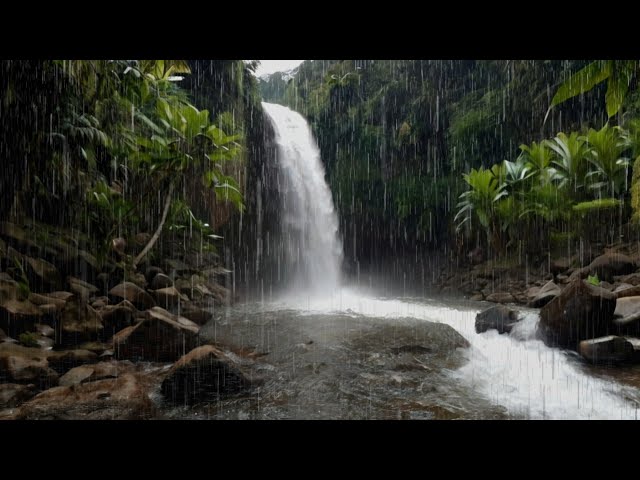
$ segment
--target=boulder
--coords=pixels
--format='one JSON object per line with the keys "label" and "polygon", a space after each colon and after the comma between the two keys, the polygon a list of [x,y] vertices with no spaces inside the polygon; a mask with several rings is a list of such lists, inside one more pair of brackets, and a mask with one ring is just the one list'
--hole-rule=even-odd
{"label": "boulder", "polygon": [[113,348],[117,359],[128,359],[136,361],[145,360],[162,362],[169,361],[175,361],[187,352],[198,346],[199,338],[199,327],[188,319],[174,315],[159,307],[154,307],[147,311],[145,320],[134,326],[128,327],[113,336]]}
{"label": "boulder", "polygon": [[166,399],[174,404],[191,405],[200,401],[214,401],[225,395],[240,393],[250,387],[251,383],[239,369],[237,365],[221,351],[210,345],[204,345],[193,350],[178,360],[169,371],[166,378],[162,383],[161,390]]}
{"label": "boulder", "polygon": [[634,349],[631,343],[622,337],[610,335],[610,336],[580,341],[578,349],[581,356],[590,362],[596,364],[616,364],[631,361],[634,355]]}
{"label": "boulder", "polygon": [[134,305],[127,300],[124,300],[116,305],[108,305],[99,310],[105,330],[105,337],[108,338],[124,328],[132,325],[135,317],[138,312]]}
{"label": "boulder", "polygon": [[108,297],[104,296],[102,296],[94,299],[91,305],[93,308],[99,310],[104,307],[108,305],[109,305],[109,301]]}
{"label": "boulder", "polygon": [[[479,294],[475,294],[470,297],[470,300],[475,301],[480,301],[484,300],[484,295],[483,297],[482,293],[477,293]],[[190,318],[189,316],[188,318]],[[193,318],[192,319],[193,321]]]}
{"label": "boulder", "polygon": [[5,408],[14,408],[33,397],[36,393],[35,385],[31,384],[26,385],[22,384],[15,384],[10,383],[6,384],[0,384],[0,409]]}
{"label": "boulder", "polygon": [[112,288],[109,292],[109,296],[114,297],[116,301],[127,300],[137,307],[137,308],[142,310],[154,307],[155,303],[152,297],[143,289],[131,282],[124,282]]}
{"label": "boulder", "polygon": [[174,283],[172,279],[166,275],[162,273],[157,273],[153,278],[151,282],[151,289],[157,290],[174,286]]}
{"label": "boulder", "polygon": [[612,323],[614,311],[616,307],[616,296],[607,290],[591,285],[584,281],[577,279],[572,282],[555,298],[541,309],[538,327],[538,334],[548,346],[560,346],[577,349],[579,341],[596,337],[609,335],[615,328]]}
{"label": "boulder", "polygon": [[0,343],[0,382],[31,383],[35,384],[42,389],[48,388],[57,384],[58,374],[49,367],[47,356],[50,353],[37,348],[32,348],[10,343]]}
{"label": "boulder", "polygon": [[35,323],[38,323],[43,314],[39,308],[28,300],[7,299],[0,302],[0,326],[9,336],[17,338],[19,334],[24,332],[33,331]]}
{"label": "boulder", "polygon": [[497,305],[477,314],[475,322],[475,329],[477,333],[481,333],[491,329],[496,329],[500,334],[505,333],[509,333],[514,325],[518,322],[518,312],[503,305]]}
{"label": "boulder", "polygon": [[168,310],[172,310],[179,307],[182,302],[188,302],[189,300],[186,296],[181,294],[175,287],[171,286],[171,287],[164,288],[157,290],[153,292],[155,298],[158,305],[163,308]]}
{"label": "boulder", "polygon": [[626,275],[635,271],[636,267],[634,260],[624,254],[616,253],[608,253],[595,258],[587,267],[592,275],[597,275],[600,280],[613,281],[613,277],[616,276]]}
{"label": "boulder", "polygon": [[640,273],[631,273],[631,274],[619,276],[614,277],[614,280],[622,283],[626,283],[632,285],[632,286],[636,286],[640,285]]}
{"label": "boulder", "polygon": [[99,291],[97,287],[82,280],[74,277],[69,277],[68,282],[71,292],[72,292],[83,301],[85,302]]}
{"label": "boulder", "polygon": [[63,374],[69,370],[77,366],[89,363],[93,363],[97,361],[97,357],[96,353],[82,349],[74,349],[70,350],[66,350],[50,351],[46,352],[47,359],[51,367],[58,373]]}
{"label": "boulder", "polygon": [[55,331],[51,326],[44,324],[36,324],[35,326],[34,324],[35,330],[35,332],[42,336],[47,337],[53,337],[55,333]]}
{"label": "boulder", "polygon": [[76,345],[81,342],[94,340],[103,334],[103,326],[101,316],[94,308],[87,304],[76,300],[68,302],[60,315],[60,320],[57,325],[59,330],[58,338],[61,344],[72,345]]}
{"label": "boulder", "polygon": [[61,281],[59,272],[54,265],[40,258],[34,258],[25,256],[27,266],[26,270],[32,287],[50,287],[59,285]]}
{"label": "boulder", "polygon": [[144,384],[137,375],[126,374],[114,379],[112,378],[77,385],[63,386],[53,388],[41,393],[20,407],[16,415],[17,419],[37,420],[43,419],[124,420],[136,420],[152,418],[155,414],[155,408],[149,397]]}
{"label": "boulder", "polygon": [[64,308],[66,304],[66,301],[58,298],[48,296],[48,295],[44,294],[30,293],[28,299],[32,303],[39,306],[44,305],[54,305],[60,310]]}
{"label": "boulder", "polygon": [[511,293],[505,292],[495,292],[487,295],[486,300],[490,302],[499,303],[514,303],[515,299]]}
{"label": "boulder", "polygon": [[47,294],[45,295],[48,297],[54,298],[66,301],[70,300],[74,295],[73,293],[64,291],[55,291]]}
{"label": "boulder", "polygon": [[628,297],[618,298],[617,300],[614,315],[618,317],[628,317],[637,313],[640,313],[640,296],[626,296]]}
{"label": "boulder", "polygon": [[146,268],[145,272],[145,276],[147,283],[151,285],[151,288],[155,289],[160,288],[164,288],[162,287],[154,287],[152,283],[154,278],[158,274],[164,274],[163,270],[160,268],[156,266],[150,266]]}
{"label": "boulder", "polygon": [[213,302],[208,302],[192,302],[185,305],[181,311],[181,315],[199,325],[204,325],[209,322],[213,318],[215,310]]}
{"label": "boulder", "polygon": [[528,302],[528,306],[535,308],[540,308],[547,304],[561,293],[561,288],[557,285],[551,280],[539,289],[536,295]]}
{"label": "boulder", "polygon": [[629,284],[621,284],[612,292],[616,294],[618,299],[627,297],[640,296],[640,285],[636,286],[633,286]]}
{"label": "boulder", "polygon": [[135,365],[127,361],[120,362],[114,361],[104,361],[96,364],[76,367],[70,370],[59,379],[59,386],[66,386],[75,385],[102,380],[110,378],[117,378],[125,374],[135,372]]}

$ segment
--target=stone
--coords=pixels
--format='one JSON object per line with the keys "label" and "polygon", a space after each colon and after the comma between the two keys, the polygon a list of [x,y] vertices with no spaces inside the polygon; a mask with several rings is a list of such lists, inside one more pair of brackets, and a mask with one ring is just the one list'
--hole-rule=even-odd
{"label": "stone", "polygon": [[57,384],[58,374],[50,368],[47,357],[49,353],[38,348],[32,348],[10,343],[2,343],[0,346],[0,382],[29,383],[34,383],[40,388],[48,388]]}
{"label": "stone", "polygon": [[101,316],[94,308],[87,304],[77,301],[69,301],[60,315],[60,319],[58,327],[60,333],[58,337],[61,343],[75,345],[83,341],[96,340],[103,332],[103,326]]}
{"label": "stone", "polygon": [[56,267],[52,264],[40,258],[34,258],[25,256],[27,267],[27,273],[30,278],[30,283],[34,284],[37,286],[57,286],[60,282],[60,275]]}
{"label": "stone", "polygon": [[125,374],[117,378],[113,378],[76,385],[56,387],[41,393],[21,406],[17,413],[16,418],[26,420],[53,419],[114,420],[138,420],[152,418],[155,414],[155,408],[149,397],[144,384],[137,375]]}
{"label": "stone", "polygon": [[5,408],[14,408],[33,397],[36,393],[35,385],[31,384],[26,385],[22,384],[15,384],[10,383],[6,384],[0,384],[0,409]]}
{"label": "stone", "polygon": [[495,292],[487,295],[486,300],[490,302],[499,303],[514,303],[515,299],[511,293],[505,292]]}
{"label": "stone", "polygon": [[541,287],[536,295],[528,302],[528,306],[535,308],[540,308],[547,304],[561,293],[561,288],[552,281],[548,281],[545,285]]}
{"label": "stone", "polygon": [[632,285],[632,286],[636,286],[640,285],[640,273],[631,273],[631,274],[619,276],[615,276],[614,279],[615,280],[622,283],[626,283]]}
{"label": "stone", "polygon": [[155,290],[153,293],[155,298],[158,305],[164,309],[171,310],[179,307],[182,302],[188,302],[189,300],[186,296],[181,294],[174,286]]}
{"label": "stone", "polygon": [[182,316],[190,320],[199,325],[204,325],[213,319],[215,309],[212,302],[199,302],[197,303],[193,302],[184,306],[184,307],[181,311]]}
{"label": "stone", "polygon": [[56,291],[46,294],[47,298],[48,297],[59,299],[66,301],[70,300],[74,295],[73,293],[64,291]]}
{"label": "stone", "polygon": [[81,300],[86,302],[92,296],[100,290],[97,287],[82,280],[74,277],[69,277],[68,281],[71,292],[78,296]]}
{"label": "stone", "polygon": [[613,281],[613,277],[616,276],[626,275],[635,271],[636,265],[634,261],[629,257],[623,254],[617,253],[608,253],[595,258],[587,267],[592,275],[597,275],[600,280],[609,281]]}
{"label": "stone", "polygon": [[58,373],[63,374],[72,368],[81,365],[89,363],[93,363],[97,361],[97,355],[93,352],[81,349],[74,349],[72,350],[62,350],[46,352],[48,362],[53,369]]}
{"label": "stone", "polygon": [[580,341],[578,349],[581,356],[590,362],[596,364],[617,364],[630,361],[633,357],[635,351],[631,343],[622,337],[610,335],[610,336]]}
{"label": "stone", "polygon": [[491,329],[495,329],[501,334],[510,332],[512,328],[519,320],[517,311],[514,310],[502,305],[497,305],[477,314],[475,322],[475,329],[477,333],[481,333]]}
{"label": "stone", "polygon": [[42,336],[49,337],[53,337],[55,333],[55,331],[51,326],[44,324],[36,324],[35,326],[34,324],[35,330],[35,332]]}
{"label": "stone", "polygon": [[109,305],[99,310],[105,330],[105,335],[107,338],[126,327],[132,325],[137,312],[137,310],[133,304],[127,300],[124,300],[116,305]]}
{"label": "stone", "polygon": [[172,279],[166,275],[162,273],[157,273],[153,278],[151,282],[151,289],[157,290],[169,287],[173,287],[174,283]]}
{"label": "stone", "polygon": [[479,294],[475,294],[471,296],[470,300],[475,301],[480,301],[484,300],[484,296],[480,293]]}
{"label": "stone", "polygon": [[5,332],[3,331],[5,330],[0,329],[0,341],[2,341],[7,338],[7,336]]}
{"label": "stone", "polygon": [[110,290],[109,295],[115,298],[117,302],[123,300],[127,300],[137,307],[137,308],[142,310],[154,307],[156,305],[153,299],[148,293],[138,286],[130,282],[123,282]]}
{"label": "stone", "polygon": [[0,302],[0,326],[9,336],[17,338],[19,334],[24,332],[33,331],[35,323],[38,323],[43,314],[40,309],[28,300],[21,301],[16,299],[10,299]]}
{"label": "stone", "polygon": [[227,395],[242,392],[251,386],[249,379],[241,372],[236,364],[221,351],[210,345],[204,345],[193,350],[178,360],[169,371],[166,378],[162,383],[161,390],[166,399],[173,404],[191,405],[200,401],[211,401]]}
{"label": "stone", "polygon": [[640,285],[635,286],[628,284],[621,284],[612,292],[616,294],[618,299],[627,297],[640,296]]}
{"label": "stone", "polygon": [[41,305],[38,307],[43,314],[45,315],[54,316],[59,312],[59,308],[54,304],[44,304],[46,305]]}
{"label": "stone", "polygon": [[181,260],[173,259],[166,259],[164,263],[165,263],[166,269],[165,271],[170,272],[175,272],[179,274],[185,272],[190,272],[194,270]]}
{"label": "stone", "polygon": [[582,280],[577,279],[572,282],[555,298],[541,309],[538,327],[538,334],[548,346],[560,346],[577,349],[579,341],[596,337],[609,335],[615,328],[612,322],[614,311],[616,307],[616,296],[612,293],[596,286],[591,285]]}
{"label": "stone", "polygon": [[147,281],[147,283],[151,285],[151,288],[155,289],[158,288],[164,288],[162,287],[154,287],[152,281],[153,283],[153,280],[157,274],[164,274],[163,270],[160,268],[156,266],[148,266],[145,271],[145,277]]}
{"label": "stone", "polygon": [[187,352],[198,346],[199,338],[199,327],[193,322],[183,317],[178,317],[159,307],[154,307],[146,312],[146,319],[134,326],[128,327],[117,333],[113,338],[113,347],[116,358],[133,360],[135,361],[146,360],[162,362],[167,361],[175,361]]}
{"label": "stone", "polygon": [[44,305],[49,305],[54,304],[58,309],[62,309],[66,306],[66,301],[61,299],[49,296],[45,294],[30,293],[28,299],[32,303],[39,306]]}
{"label": "stone", "polygon": [[555,275],[565,272],[571,267],[572,263],[572,259],[566,258],[559,258],[551,261],[550,266],[550,272]]}
{"label": "stone", "polygon": [[640,296],[627,296],[629,297],[618,298],[616,304],[614,315],[620,317],[628,317],[632,315],[640,312]]}
{"label": "stone", "polygon": [[111,246],[112,250],[119,254],[121,256],[127,255],[125,251],[127,246],[127,243],[125,239],[121,237],[118,237],[111,240]]}
{"label": "stone", "polygon": [[117,378],[125,374],[135,372],[135,367],[133,363],[126,361],[119,362],[115,361],[104,361],[88,366],[84,366],[76,367],[70,370],[59,379],[59,386],[66,386],[75,385],[102,380],[110,378]]}
{"label": "stone", "polygon": [[90,304],[93,308],[98,310],[105,306],[109,305],[109,301],[108,297],[104,296],[100,296],[102,297],[98,297]]}

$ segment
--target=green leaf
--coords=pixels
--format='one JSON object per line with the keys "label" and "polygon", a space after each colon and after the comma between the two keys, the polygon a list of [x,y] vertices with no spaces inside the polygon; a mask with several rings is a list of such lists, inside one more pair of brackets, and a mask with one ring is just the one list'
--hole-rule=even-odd
{"label": "green leaf", "polygon": [[629,85],[630,79],[624,70],[611,76],[608,81],[608,86],[605,98],[607,113],[610,118],[618,112],[621,107],[627,92]]}
{"label": "green leaf", "polygon": [[612,72],[612,61],[595,61],[574,74],[565,82],[561,85],[552,100],[551,107],[555,106],[575,96],[586,92],[590,90],[596,85],[609,78]]}

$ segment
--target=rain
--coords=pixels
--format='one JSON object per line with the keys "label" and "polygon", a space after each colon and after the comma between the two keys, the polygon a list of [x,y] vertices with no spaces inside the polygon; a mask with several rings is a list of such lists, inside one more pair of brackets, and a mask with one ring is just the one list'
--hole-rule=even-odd
{"label": "rain", "polygon": [[0,61],[0,208],[0,420],[157,420],[487,420],[638,419],[640,394],[640,62],[627,60],[4,60]]}

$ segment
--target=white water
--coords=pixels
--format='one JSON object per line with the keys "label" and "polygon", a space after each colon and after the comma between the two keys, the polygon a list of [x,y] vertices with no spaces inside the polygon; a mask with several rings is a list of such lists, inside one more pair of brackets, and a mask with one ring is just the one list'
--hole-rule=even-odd
{"label": "white water", "polygon": [[537,314],[529,313],[509,335],[499,335],[495,329],[478,335],[475,331],[475,317],[479,310],[468,307],[455,307],[431,300],[417,301],[379,299],[355,289],[343,288],[337,295],[320,297],[285,297],[264,307],[268,309],[293,309],[314,313],[327,313],[347,312],[368,316],[393,318],[410,317],[449,324],[464,336],[472,345],[467,352],[469,363],[451,374],[469,385],[479,394],[508,409],[512,414],[532,419],[638,419],[640,394],[636,388],[621,385],[615,381],[596,378],[580,370],[578,362],[562,350],[550,348],[534,338]]}
{"label": "white water", "polygon": [[304,312],[329,314],[339,312],[389,318],[410,317],[449,324],[472,344],[467,353],[470,362],[452,374],[481,395],[507,408],[513,415],[536,419],[637,419],[640,396],[637,389],[623,386],[614,381],[600,379],[583,372],[569,353],[547,347],[534,336],[538,316],[531,312],[509,335],[500,335],[494,330],[479,334],[475,333],[475,317],[479,310],[468,307],[455,307],[435,301],[411,301],[380,299],[365,292],[340,286],[340,268],[342,257],[342,246],[338,236],[338,222],[317,147],[305,120],[302,116],[282,106],[263,103],[263,107],[270,117],[274,126],[279,147],[279,162],[285,178],[283,216],[287,270],[294,275],[294,282],[289,292],[278,301],[262,305],[266,309],[296,309]]}
{"label": "white water", "polygon": [[262,103],[263,108],[270,118],[274,129],[278,148],[278,160],[284,183],[279,185],[283,198],[283,206],[281,217],[284,241],[284,263],[282,267],[291,280],[291,289],[299,293],[310,292],[332,294],[339,288],[342,257],[342,244],[338,237],[338,221],[330,191],[325,179],[325,173],[318,148],[306,120],[299,114],[281,105]]}

